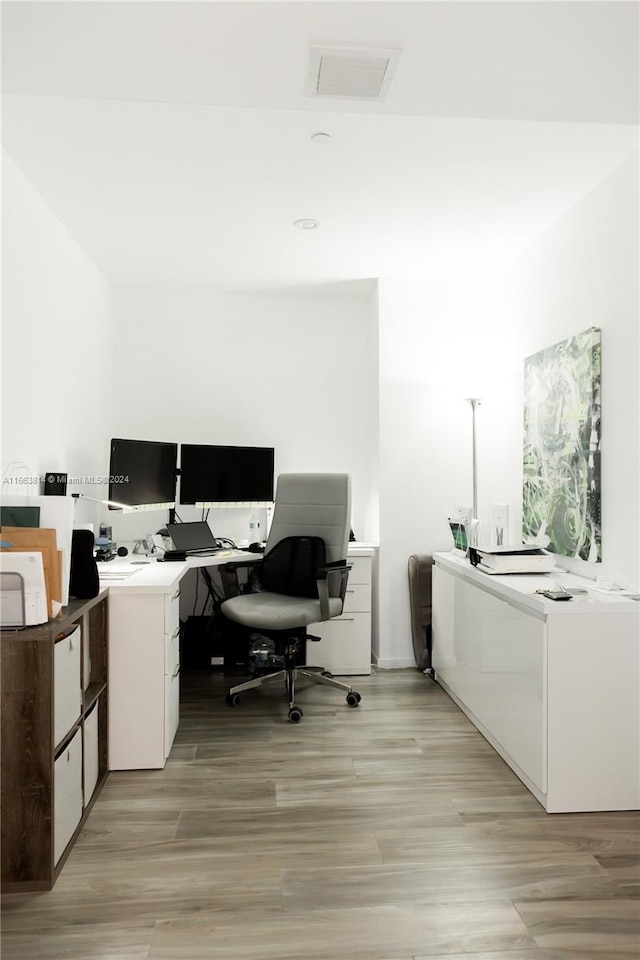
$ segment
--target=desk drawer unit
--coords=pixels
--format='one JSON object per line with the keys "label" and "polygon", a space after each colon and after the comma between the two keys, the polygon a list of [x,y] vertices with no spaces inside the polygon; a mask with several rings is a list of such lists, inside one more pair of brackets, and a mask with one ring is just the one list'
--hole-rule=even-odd
{"label": "desk drawer unit", "polygon": [[180,631],[179,608],[179,599],[180,591],[176,589],[175,593],[165,596],[165,625],[164,629],[165,647],[165,676],[173,674],[177,665],[179,664],[179,645]]}
{"label": "desk drawer unit", "polygon": [[371,591],[373,550],[370,555],[349,557],[348,562],[352,567],[349,577],[342,616],[309,626],[310,633],[321,637],[321,641],[307,644],[307,660],[314,665],[319,665],[336,675],[363,675],[371,673]]}
{"label": "desk drawer unit", "polygon": [[174,588],[171,592],[113,594],[110,598],[110,645],[109,668],[110,695],[112,708],[109,715],[109,770],[163,768],[177,730],[179,712],[179,591]]}
{"label": "desk drawer unit", "polygon": [[180,590],[165,597],[165,711],[164,722],[165,742],[164,746],[165,758],[169,755],[177,731],[179,720],[179,692],[180,688],[179,677],[180,670],[179,647],[180,626],[179,615],[179,602]]}

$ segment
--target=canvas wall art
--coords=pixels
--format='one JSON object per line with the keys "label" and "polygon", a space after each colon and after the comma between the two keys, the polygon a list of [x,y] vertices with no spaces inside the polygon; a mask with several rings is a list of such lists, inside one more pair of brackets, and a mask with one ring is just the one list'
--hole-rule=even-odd
{"label": "canvas wall art", "polygon": [[600,417],[601,413],[601,337],[599,328],[591,328],[526,358],[524,374],[524,459],[523,490],[523,537],[559,555],[597,562],[602,561],[601,526]]}

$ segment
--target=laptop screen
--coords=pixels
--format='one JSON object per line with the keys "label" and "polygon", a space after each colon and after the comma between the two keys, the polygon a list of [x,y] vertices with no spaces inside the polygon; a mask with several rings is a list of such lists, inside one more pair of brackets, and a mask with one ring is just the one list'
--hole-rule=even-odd
{"label": "laptop screen", "polygon": [[203,521],[167,524],[167,529],[177,551],[183,551],[205,549],[215,549],[218,545],[208,523]]}
{"label": "laptop screen", "polygon": [[454,542],[454,549],[460,550],[466,552],[468,547],[468,542],[466,526],[464,522],[456,520],[449,519],[449,524]]}

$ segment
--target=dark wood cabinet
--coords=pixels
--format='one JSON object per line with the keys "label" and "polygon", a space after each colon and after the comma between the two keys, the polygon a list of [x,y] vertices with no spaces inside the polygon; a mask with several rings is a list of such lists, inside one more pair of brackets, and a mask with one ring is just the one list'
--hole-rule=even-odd
{"label": "dark wood cabinet", "polygon": [[0,636],[1,706],[0,812],[1,820],[1,879],[3,892],[51,889],[108,774],[108,701],[107,697],[108,617],[107,591],[93,599],[73,602],[63,609],[62,616],[43,625],[14,631],[6,630]]}

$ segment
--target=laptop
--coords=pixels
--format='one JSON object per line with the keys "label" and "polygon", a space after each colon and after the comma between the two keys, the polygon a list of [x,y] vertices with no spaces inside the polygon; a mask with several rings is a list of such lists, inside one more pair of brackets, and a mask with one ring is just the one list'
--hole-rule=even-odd
{"label": "laptop", "polygon": [[176,550],[184,553],[188,556],[200,556],[211,555],[220,552],[220,547],[206,521],[197,521],[195,522],[172,523],[167,524],[167,529]]}

